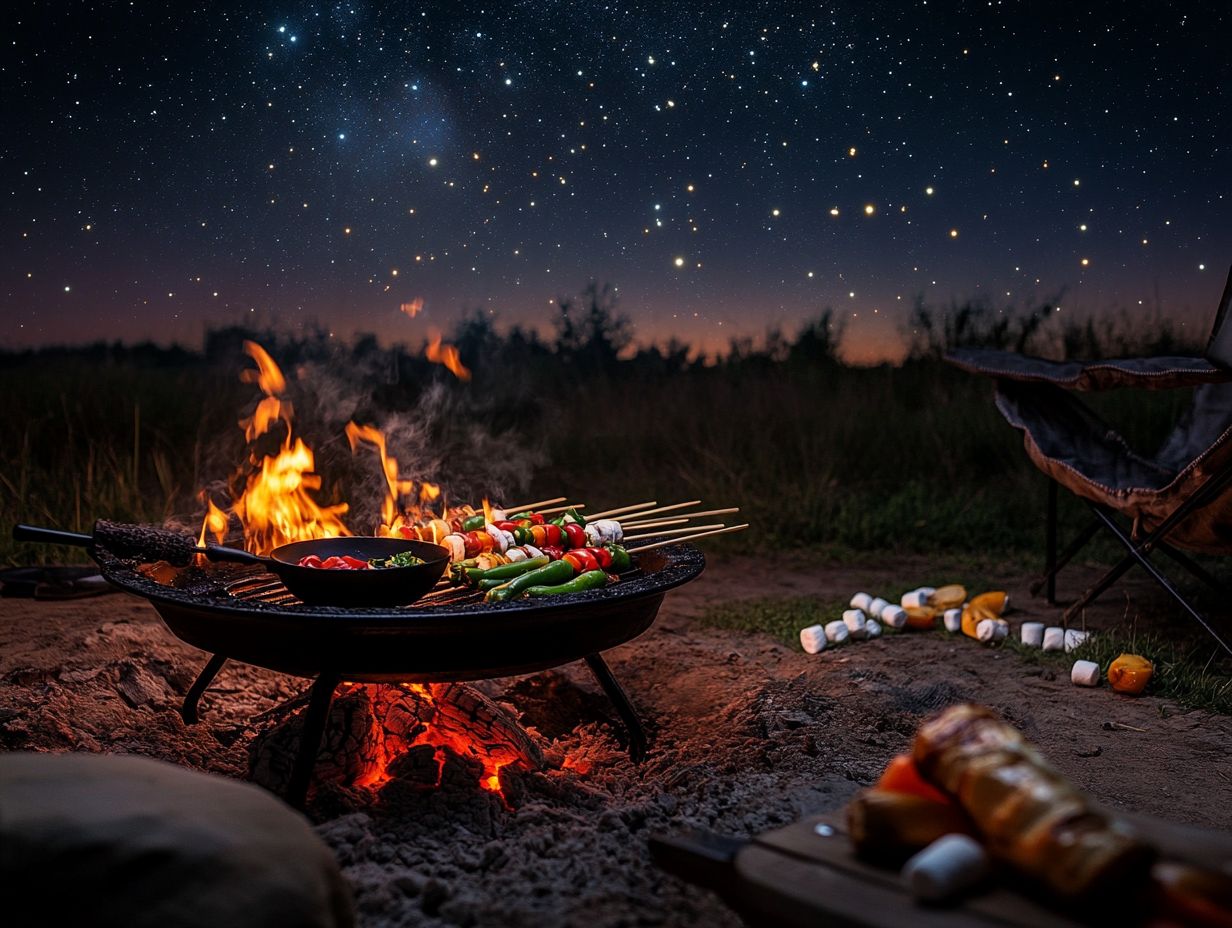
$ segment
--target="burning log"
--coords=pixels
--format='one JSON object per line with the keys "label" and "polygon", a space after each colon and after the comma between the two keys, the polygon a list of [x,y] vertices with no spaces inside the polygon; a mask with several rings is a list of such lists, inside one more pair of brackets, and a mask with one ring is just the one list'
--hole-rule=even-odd
{"label": "burning log", "polygon": [[[482,768],[481,787],[500,792],[499,770],[510,766],[537,771],[546,767],[542,752],[528,733],[502,708],[471,686],[459,683],[436,684],[348,684],[332,704],[314,772],[314,782],[379,789],[392,780],[431,788],[439,783],[446,751],[478,762]],[[250,779],[278,793],[286,789],[299,747],[302,712],[282,719],[256,738],[250,751]]]}

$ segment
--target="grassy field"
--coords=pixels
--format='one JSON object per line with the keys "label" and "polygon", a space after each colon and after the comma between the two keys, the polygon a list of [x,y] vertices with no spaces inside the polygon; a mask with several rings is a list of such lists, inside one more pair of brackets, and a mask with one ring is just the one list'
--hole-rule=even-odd
{"label": "grassy field", "polygon": [[[324,503],[346,498],[358,503],[354,528],[365,532],[381,493],[373,457],[352,457],[341,430],[350,417],[387,427],[405,475],[443,483],[454,498],[476,499],[489,489],[499,498],[565,495],[597,507],[653,498],[662,502],[694,498],[741,507],[754,532],[723,541],[733,548],[751,544],[897,552],[1037,552],[1040,544],[1045,483],[993,406],[991,383],[945,365],[935,331],[902,366],[851,368],[836,361],[838,338],[827,316],[790,339],[771,333],[763,348],[737,343],[728,357],[707,363],[691,361],[684,346],[633,351],[625,324],[594,295],[552,344],[518,331],[499,334],[479,316],[464,321],[454,336],[475,377],[463,383],[414,352],[363,339],[344,345],[324,337],[254,333],[287,372],[299,430],[317,451]],[[96,517],[153,521],[200,512],[199,490],[224,483],[245,455],[237,420],[252,409],[260,394],[237,376],[249,364],[239,348],[246,331],[211,332],[203,352],[110,346],[0,355],[0,426],[7,438],[0,449],[0,560],[11,565],[48,557],[46,549],[12,544],[7,528],[20,520],[86,531]],[[1096,398],[1108,419],[1145,450],[1159,442],[1188,398],[1183,390],[1144,394],[1111,393]],[[964,338],[980,344],[994,337],[967,321]],[[1077,504],[1067,500],[1065,516],[1078,517]],[[1014,330],[992,334],[1014,342]]]}

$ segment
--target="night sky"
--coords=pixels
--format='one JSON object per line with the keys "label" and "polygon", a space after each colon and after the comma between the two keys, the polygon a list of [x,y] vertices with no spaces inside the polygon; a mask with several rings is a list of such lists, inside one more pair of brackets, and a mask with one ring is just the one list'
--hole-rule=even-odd
{"label": "night sky", "polygon": [[[360,330],[414,343],[471,308],[495,312],[499,324],[549,325],[554,298],[578,293],[591,278],[613,284],[642,341],[676,334],[710,348],[774,324],[789,328],[830,305],[847,320],[848,354],[859,359],[892,353],[914,298],[941,304],[978,296],[1023,307],[1063,291],[1062,312],[1160,311],[1204,328],[1212,316],[1232,253],[1232,85],[1227,75],[1232,16],[1226,3],[975,3],[715,4],[535,3],[34,4],[9,6],[3,31],[0,158],[5,197],[0,275],[0,343],[14,346],[120,338],[199,343],[205,325],[240,321],[291,326],[320,321],[341,337]],[[399,307],[419,298],[425,309],[412,320]]]}

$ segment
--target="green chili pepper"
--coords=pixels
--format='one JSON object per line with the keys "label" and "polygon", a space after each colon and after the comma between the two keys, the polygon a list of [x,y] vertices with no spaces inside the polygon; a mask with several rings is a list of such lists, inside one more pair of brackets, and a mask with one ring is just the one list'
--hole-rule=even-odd
{"label": "green chili pepper", "polygon": [[526,589],[527,595],[534,598],[556,595],[581,592],[601,588],[609,582],[608,574],[602,570],[590,570],[582,573],[565,583],[557,585],[540,585],[532,586]]}
{"label": "green chili pepper", "polygon": [[477,514],[462,519],[462,530],[465,532],[484,530],[486,523],[486,517],[482,514]]}
{"label": "green chili pepper", "polygon": [[564,560],[558,560],[518,576],[506,583],[487,592],[485,602],[502,602],[521,594],[530,586],[559,584],[567,581],[572,577],[574,569],[572,564]]}
{"label": "green chili pepper", "polygon": [[544,566],[550,563],[550,559],[545,556],[540,556],[497,566],[483,572],[479,579],[484,580],[493,579],[508,580],[527,572]]}
{"label": "green chili pepper", "polygon": [[613,573],[622,573],[632,568],[632,562],[631,557],[626,549],[621,545],[610,544],[605,546],[612,556],[612,562],[609,569]]}
{"label": "green chili pepper", "polygon": [[526,520],[531,520],[532,513],[528,511],[526,512],[520,512],[507,516],[508,521],[518,522]]}

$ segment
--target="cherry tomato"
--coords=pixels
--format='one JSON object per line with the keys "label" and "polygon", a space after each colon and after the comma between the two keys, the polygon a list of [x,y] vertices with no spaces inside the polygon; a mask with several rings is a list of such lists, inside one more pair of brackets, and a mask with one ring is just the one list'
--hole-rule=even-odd
{"label": "cherry tomato", "polygon": [[552,524],[543,525],[544,531],[544,543],[553,546],[560,546],[562,542],[563,532],[559,526]]}
{"label": "cherry tomato", "polygon": [[582,548],[586,546],[587,542],[585,532],[582,526],[576,523],[569,523],[564,526],[565,536],[571,548]]}
{"label": "cherry tomato", "polygon": [[611,552],[605,548],[590,547],[586,549],[595,557],[598,563],[599,567],[605,570],[611,566],[613,558]]}

